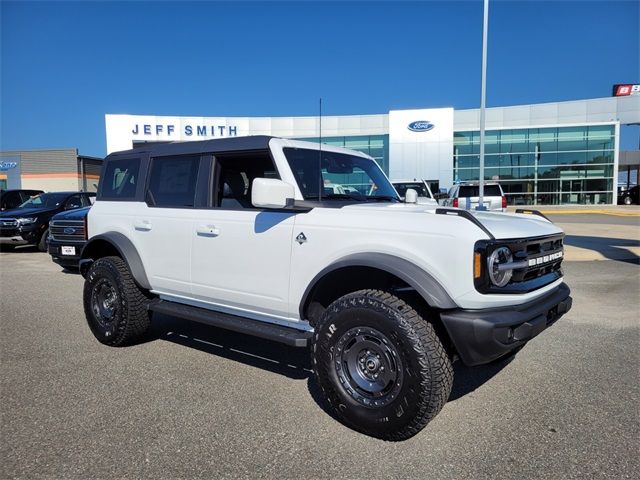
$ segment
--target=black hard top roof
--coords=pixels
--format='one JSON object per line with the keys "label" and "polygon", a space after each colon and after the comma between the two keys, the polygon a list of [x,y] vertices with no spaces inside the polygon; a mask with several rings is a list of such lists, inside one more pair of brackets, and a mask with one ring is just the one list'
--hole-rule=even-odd
{"label": "black hard top roof", "polygon": [[127,155],[144,153],[148,153],[152,156],[203,153],[222,153],[261,150],[267,149],[272,136],[243,136],[241,137],[235,137],[197,141],[189,141],[162,143],[143,145],[139,145],[134,149],[112,153],[105,158],[111,159]]}

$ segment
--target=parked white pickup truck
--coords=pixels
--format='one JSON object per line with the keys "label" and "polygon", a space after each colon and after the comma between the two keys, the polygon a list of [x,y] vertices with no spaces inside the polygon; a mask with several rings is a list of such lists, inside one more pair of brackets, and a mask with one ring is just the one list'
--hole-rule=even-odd
{"label": "parked white pickup truck", "polygon": [[[562,278],[563,231],[540,215],[478,213],[403,202],[376,162],[364,153],[299,141],[259,136],[193,142],[160,144],[112,154],[105,159],[95,204],[88,214],[88,241],[81,254],[80,269],[85,278],[84,307],[89,327],[100,342],[117,347],[138,341],[148,329],[154,313],[161,313],[241,332],[295,347],[309,347],[315,376],[337,417],[356,430],[387,440],[403,440],[417,433],[439,412],[449,398],[453,377],[452,361],[459,359],[468,365],[484,364],[519,348],[569,310],[572,297]],[[344,186],[340,194],[328,184]]]}

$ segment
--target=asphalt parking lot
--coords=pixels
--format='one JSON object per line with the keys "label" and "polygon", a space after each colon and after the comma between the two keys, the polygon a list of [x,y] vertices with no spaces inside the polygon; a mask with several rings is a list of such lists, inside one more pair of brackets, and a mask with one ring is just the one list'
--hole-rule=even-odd
{"label": "asphalt parking lot", "polygon": [[640,228],[637,217],[576,216],[552,218],[568,230],[565,278],[573,290],[574,306],[571,312],[514,356],[484,367],[468,368],[456,364],[453,392],[442,412],[417,436],[405,442],[389,443],[366,437],[342,426],[323,410],[309,367],[307,352],[165,317],[156,319],[155,339],[136,346],[116,349],[97,344],[85,324],[81,298],[83,279],[52,264],[48,255],[26,248],[0,254],[0,356],[2,368],[0,398],[0,478],[15,478],[417,478],[471,479],[498,478],[637,478],[640,467],[640,328],[638,302],[640,291]]}

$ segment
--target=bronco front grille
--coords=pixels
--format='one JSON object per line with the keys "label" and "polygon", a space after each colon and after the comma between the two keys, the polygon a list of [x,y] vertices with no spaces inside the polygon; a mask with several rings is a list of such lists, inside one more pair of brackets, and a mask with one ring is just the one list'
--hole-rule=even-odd
{"label": "bronco front grille", "polygon": [[51,239],[59,241],[81,242],[85,242],[85,222],[82,220],[55,220],[50,223],[50,235]]}
{"label": "bronco front grille", "polygon": [[560,237],[550,238],[528,242],[523,245],[517,243],[508,246],[512,249],[515,261],[524,260],[527,262],[526,268],[514,270],[512,282],[521,282],[531,280],[560,270],[564,254],[563,249],[563,240],[561,236]]}
{"label": "bronco front grille", "polygon": [[481,241],[476,243],[476,251],[482,255],[482,264],[486,266],[488,256],[497,248],[505,246],[511,250],[513,257],[513,273],[510,282],[503,287],[496,287],[490,281],[485,268],[481,277],[475,279],[476,289],[482,293],[524,293],[535,290],[551,283],[562,277],[561,263],[564,257],[563,242],[563,234],[552,236],[518,240],[505,240]]}

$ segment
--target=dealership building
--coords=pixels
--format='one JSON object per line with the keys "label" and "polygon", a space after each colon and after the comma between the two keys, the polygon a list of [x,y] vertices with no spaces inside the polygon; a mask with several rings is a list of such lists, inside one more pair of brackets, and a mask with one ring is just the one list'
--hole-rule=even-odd
{"label": "dealership building", "polygon": [[0,190],[15,189],[31,189],[47,191],[96,191],[103,159],[95,157],[80,155],[76,148],[62,148],[57,149],[0,151]]}
{"label": "dealership building", "polygon": [[[250,135],[267,135],[308,140],[317,142],[322,134],[322,142],[361,151],[373,157],[392,180],[409,179],[437,180],[441,188],[450,188],[455,182],[479,180],[479,109],[428,108],[405,110],[393,110],[385,114],[334,116],[322,116],[321,125],[318,116],[286,117],[191,117],[106,114],[105,119],[108,152],[130,149],[145,143],[173,141],[190,141]],[[486,109],[485,160],[485,180],[500,181],[511,205],[566,204],[610,204],[616,201],[620,152],[619,145],[621,125],[640,124],[640,95],[491,108]]]}

